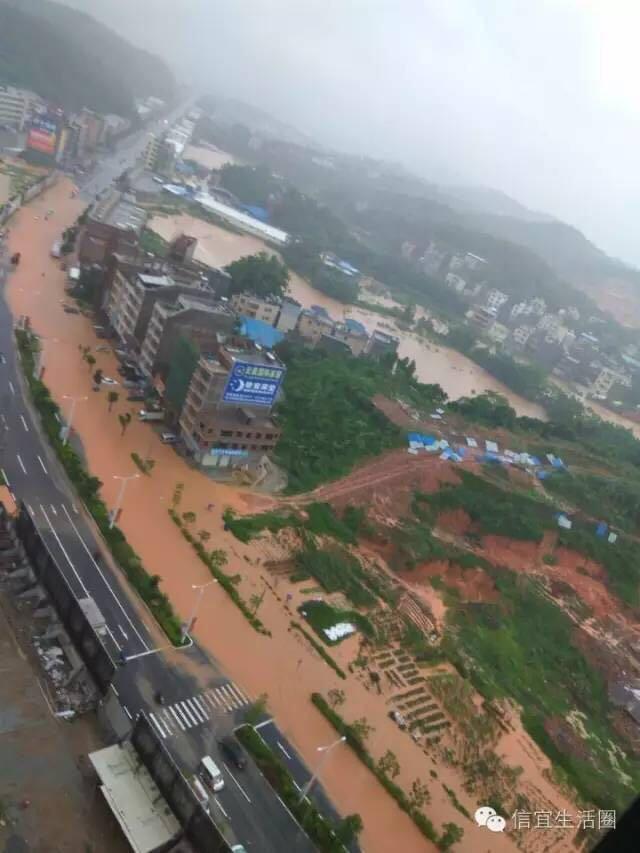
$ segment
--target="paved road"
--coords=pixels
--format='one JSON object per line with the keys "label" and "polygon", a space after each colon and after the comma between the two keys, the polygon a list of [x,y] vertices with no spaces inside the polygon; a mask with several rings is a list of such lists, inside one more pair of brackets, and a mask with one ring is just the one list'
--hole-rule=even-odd
{"label": "paved road", "polygon": [[[284,849],[309,853],[315,849],[299,829],[280,800],[252,765],[244,771],[229,770],[219,758],[215,741],[240,722],[243,708],[250,699],[224,676],[214,662],[196,645],[189,650],[137,657],[118,670],[113,687],[129,717],[144,709],[186,776],[192,775],[202,754],[210,754],[223,768],[226,784],[213,803],[213,815],[231,825],[234,836],[250,851],[281,853]],[[93,557],[100,549],[99,536],[68,486],[60,465],[40,433],[37,416],[32,413],[16,360],[13,335],[13,319],[4,300],[4,282],[9,274],[7,252],[0,260],[0,469],[14,497],[24,501],[76,596],[90,595],[100,608],[108,627],[107,649],[116,660],[120,653],[131,657],[153,650],[155,633],[148,629],[139,607],[132,604],[131,594],[108,557]],[[133,159],[145,142],[143,136],[133,144],[127,143],[127,154],[118,152],[101,164],[91,181],[109,180],[125,168],[122,158]],[[185,654],[205,666],[211,681],[198,684],[179,664]],[[161,708],[153,699],[159,689],[166,700]],[[88,184],[84,191],[93,193],[97,186]]]}

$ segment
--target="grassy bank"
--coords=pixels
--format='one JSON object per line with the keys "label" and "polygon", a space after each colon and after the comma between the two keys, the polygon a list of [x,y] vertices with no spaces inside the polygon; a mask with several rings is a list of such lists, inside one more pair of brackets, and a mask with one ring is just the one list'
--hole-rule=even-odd
{"label": "grassy bank", "polygon": [[145,569],[140,558],[128,542],[123,532],[116,526],[110,527],[109,511],[99,496],[101,483],[99,479],[90,475],[76,452],[60,438],[61,420],[59,408],[52,398],[46,385],[34,376],[35,361],[38,350],[37,340],[27,331],[16,330],[16,339],[25,377],[28,384],[32,400],[39,414],[44,432],[73,485],[97,524],[110,549],[115,561],[148,607],[155,619],[174,645],[182,645],[181,624],[167,596],[160,591],[160,576],[150,575]]}

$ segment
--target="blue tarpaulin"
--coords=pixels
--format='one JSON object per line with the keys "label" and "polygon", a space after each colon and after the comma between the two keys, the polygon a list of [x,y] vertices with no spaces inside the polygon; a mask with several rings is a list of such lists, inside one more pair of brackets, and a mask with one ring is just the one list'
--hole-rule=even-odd
{"label": "blue tarpaulin", "polygon": [[551,472],[542,470],[538,470],[540,471],[536,471],[536,476],[539,480],[543,480],[547,479],[551,476]]}
{"label": "blue tarpaulin", "polygon": [[608,527],[607,523],[603,522],[599,522],[596,527],[596,532],[595,530],[597,536],[603,538],[607,535]]}
{"label": "blue tarpaulin", "polygon": [[252,318],[241,316],[241,334],[264,347],[271,349],[284,338],[284,334],[270,325],[262,321]]}

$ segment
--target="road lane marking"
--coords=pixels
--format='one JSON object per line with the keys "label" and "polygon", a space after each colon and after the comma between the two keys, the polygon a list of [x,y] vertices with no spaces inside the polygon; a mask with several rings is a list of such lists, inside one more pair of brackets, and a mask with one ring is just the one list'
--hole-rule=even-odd
{"label": "road lane marking", "polygon": [[122,604],[109,583],[101,568],[94,558],[84,539],[82,537],[65,506],[63,505],[64,512],[88,555],[114,599],[118,605],[126,620],[140,641],[144,649],[148,651],[149,648],[124,608]]}
{"label": "road lane marking", "polygon": [[22,460],[19,454],[16,454],[16,457],[19,464],[24,474],[26,475],[27,473],[26,469]]}
{"label": "road lane marking", "polygon": [[277,745],[287,758],[287,759],[291,760],[291,756],[287,751],[280,741],[277,741]]}
{"label": "road lane marking", "polygon": [[128,636],[120,624],[118,622],[117,626],[123,636],[125,640],[128,640]]}
{"label": "road lane marking", "polygon": [[119,696],[119,693],[115,686],[111,682],[110,686],[112,690],[117,697]]}
{"label": "road lane marking", "polygon": [[29,432],[29,428],[23,415],[20,415],[20,419],[24,428],[25,432]]}
{"label": "road lane marking", "polygon": [[160,721],[156,719],[155,715],[151,712],[149,712],[149,716],[162,738],[166,739],[167,735]]}
{"label": "road lane marking", "polygon": [[40,456],[41,455],[37,455],[37,458],[46,476],[48,473],[47,469],[44,464]]}
{"label": "road lane marking", "polygon": [[218,807],[226,819],[229,820],[229,817],[218,798],[214,796],[214,799]]}
{"label": "road lane marking", "polygon": [[9,388],[12,394],[15,394],[15,389],[10,379],[8,382],[8,384]]}
{"label": "road lane marking", "polygon": [[26,506],[29,513],[32,517],[35,517],[35,513],[31,505],[27,503]]}
{"label": "road lane marking", "polygon": [[72,503],[72,508],[73,512],[77,515],[79,515],[78,509],[74,503]]}
{"label": "road lane marking", "polygon": [[240,791],[246,799],[248,803],[251,803],[251,799],[249,797],[228,767],[225,767],[226,771],[231,777]]}
{"label": "road lane marking", "polygon": [[50,507],[52,512],[56,517],[58,513],[54,505],[50,503]]}
{"label": "road lane marking", "polygon": [[40,503],[40,508],[50,529],[67,561],[72,569],[85,595],[89,597],[89,593],[62,543],[49,518],[44,507]]}
{"label": "road lane marking", "polygon": [[112,641],[120,653],[122,650],[122,646],[119,644],[109,626],[105,624],[106,629]]}
{"label": "road lane marking", "polygon": [[6,473],[3,468],[0,468],[0,473],[2,474],[3,480],[8,489],[9,487],[10,489],[10,483],[6,474]]}
{"label": "road lane marking", "polygon": [[126,706],[124,704],[122,707],[128,716],[131,721],[133,718],[130,712]]}

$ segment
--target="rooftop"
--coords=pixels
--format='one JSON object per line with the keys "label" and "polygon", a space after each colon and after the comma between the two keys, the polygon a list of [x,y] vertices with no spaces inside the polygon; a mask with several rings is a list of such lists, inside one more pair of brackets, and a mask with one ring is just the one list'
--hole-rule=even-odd
{"label": "rooftop", "polygon": [[283,230],[267,224],[236,209],[220,202],[207,193],[200,192],[195,196],[195,200],[206,209],[234,223],[241,228],[258,233],[273,242],[283,245],[288,242],[289,234]]}
{"label": "rooftop", "polygon": [[150,853],[171,840],[180,831],[180,826],[149,773],[141,762],[134,748],[126,741],[122,746],[113,745],[89,754],[89,758],[100,780],[100,789],[118,822],[132,849],[138,853]]}
{"label": "rooftop", "polygon": [[137,206],[131,201],[125,199],[122,193],[115,191],[111,191],[97,203],[91,212],[90,217],[93,221],[125,230],[141,231],[147,221],[147,214],[145,210]]}

